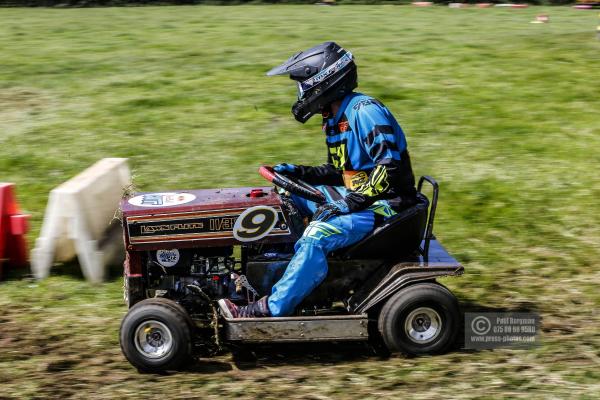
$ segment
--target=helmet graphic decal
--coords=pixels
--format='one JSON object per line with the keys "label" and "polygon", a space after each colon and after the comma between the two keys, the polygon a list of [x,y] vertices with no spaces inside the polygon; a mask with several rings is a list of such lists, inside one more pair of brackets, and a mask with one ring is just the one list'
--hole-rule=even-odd
{"label": "helmet graphic decal", "polygon": [[351,52],[347,52],[334,64],[333,64],[312,77],[300,83],[300,85],[303,91],[307,91],[308,90],[328,77],[332,75],[336,72],[344,68],[353,61],[353,57]]}

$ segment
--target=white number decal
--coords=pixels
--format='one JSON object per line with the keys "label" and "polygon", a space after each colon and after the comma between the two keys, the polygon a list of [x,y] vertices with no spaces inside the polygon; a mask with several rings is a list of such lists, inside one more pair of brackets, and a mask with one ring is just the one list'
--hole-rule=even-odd
{"label": "white number decal", "polygon": [[255,206],[244,211],[237,219],[233,228],[233,234],[236,239],[242,242],[248,242],[260,239],[268,235],[275,225],[277,221],[277,212],[274,208],[266,206]]}

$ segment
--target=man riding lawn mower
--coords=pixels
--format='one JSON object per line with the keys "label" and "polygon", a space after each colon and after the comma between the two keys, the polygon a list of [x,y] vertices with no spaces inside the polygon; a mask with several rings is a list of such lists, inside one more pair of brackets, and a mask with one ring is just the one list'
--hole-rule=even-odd
{"label": "man riding lawn mower", "polygon": [[398,210],[416,203],[415,183],[404,133],[388,109],[378,101],[370,97],[353,91],[357,86],[357,70],[352,54],[333,42],[328,42],[294,55],[285,63],[269,71],[267,75],[288,75],[298,83],[298,101],[292,106],[292,112],[298,121],[304,123],[317,112],[322,114],[327,147],[327,163],[318,167],[281,164],[274,166],[274,171],[297,178],[315,186],[325,194],[327,202],[320,204],[292,195],[292,200],[303,216],[313,219],[295,246],[295,254],[281,279],[273,288],[271,295],[247,306],[239,307],[225,298],[218,302],[227,317],[247,317],[286,316],[292,314],[298,304],[324,280],[327,274],[327,254],[358,242],[373,230],[375,226],[396,214]]}
{"label": "man riding lawn mower", "polygon": [[[357,71],[352,54],[331,41],[292,56],[288,61],[268,72],[269,76],[287,74],[298,84],[298,98],[291,110],[297,120],[303,123],[316,113],[322,113],[328,163],[318,167],[287,164],[259,168],[259,173],[276,187],[189,190],[163,193],[140,193],[122,201],[124,238],[127,252],[125,264],[125,299],[130,308],[121,325],[120,344],[127,359],[141,371],[158,372],[179,368],[196,354],[209,354],[226,344],[323,341],[353,341],[376,340],[391,350],[417,355],[442,352],[454,343],[460,318],[457,300],[436,278],[463,274],[463,267],[434,239],[433,227],[439,187],[433,178],[424,175],[416,187],[404,133],[388,109],[376,99],[353,91],[357,86]],[[431,202],[421,191],[425,181],[433,186]]]}

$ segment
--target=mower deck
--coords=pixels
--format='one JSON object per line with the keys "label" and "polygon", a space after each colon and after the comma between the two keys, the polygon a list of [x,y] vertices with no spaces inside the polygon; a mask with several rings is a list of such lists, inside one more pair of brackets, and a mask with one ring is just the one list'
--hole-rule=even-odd
{"label": "mower deck", "polygon": [[265,342],[289,342],[367,340],[368,336],[367,326],[368,318],[366,314],[358,315],[344,315],[318,316],[251,318],[225,319],[225,339],[229,341],[239,341],[256,343]]}

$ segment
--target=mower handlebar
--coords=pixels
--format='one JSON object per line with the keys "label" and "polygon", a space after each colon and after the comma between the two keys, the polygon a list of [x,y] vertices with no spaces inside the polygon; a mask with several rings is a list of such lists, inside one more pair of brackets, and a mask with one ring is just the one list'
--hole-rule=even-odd
{"label": "mower handlebar", "polygon": [[274,171],[272,167],[268,166],[261,166],[258,171],[260,175],[273,184],[289,192],[319,204],[326,202],[326,198],[321,191],[311,185],[310,185],[295,177],[291,177]]}

